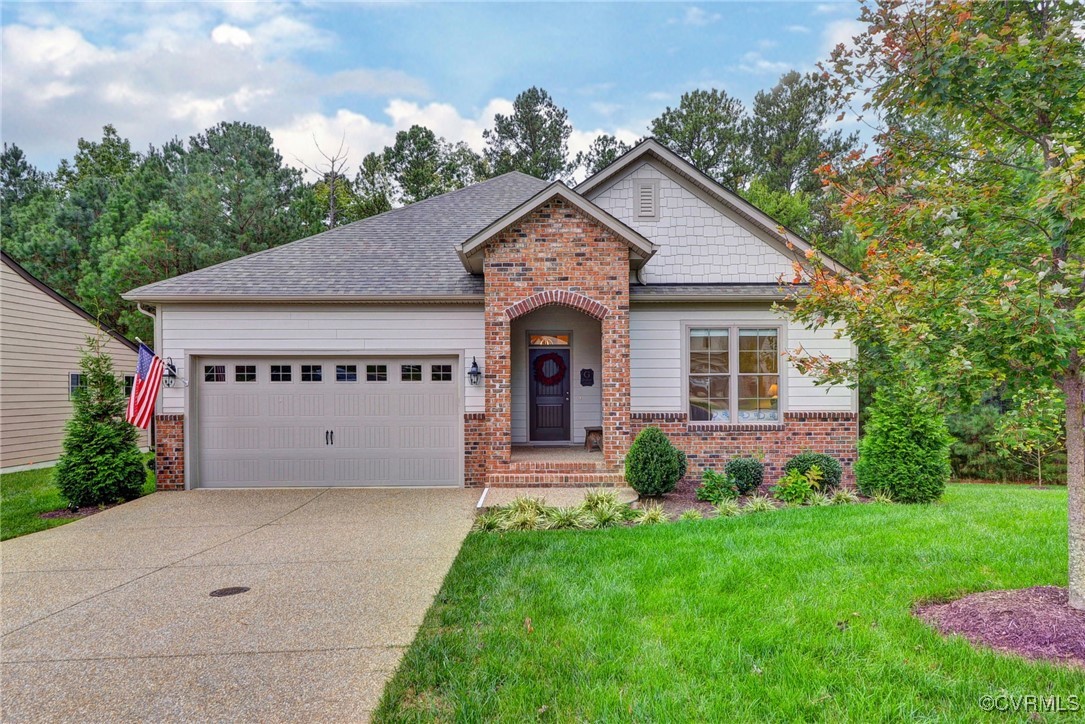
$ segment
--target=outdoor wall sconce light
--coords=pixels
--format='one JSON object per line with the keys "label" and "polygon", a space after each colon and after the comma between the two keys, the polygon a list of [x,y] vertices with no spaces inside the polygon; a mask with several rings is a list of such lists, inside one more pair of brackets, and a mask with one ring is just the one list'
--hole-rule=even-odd
{"label": "outdoor wall sconce light", "polygon": [[470,384],[475,385],[479,384],[482,375],[476,359],[474,356],[468,373]]}
{"label": "outdoor wall sconce light", "polygon": [[164,365],[163,372],[163,379],[165,386],[171,388],[175,385],[177,380],[176,367],[171,357],[168,357]]}

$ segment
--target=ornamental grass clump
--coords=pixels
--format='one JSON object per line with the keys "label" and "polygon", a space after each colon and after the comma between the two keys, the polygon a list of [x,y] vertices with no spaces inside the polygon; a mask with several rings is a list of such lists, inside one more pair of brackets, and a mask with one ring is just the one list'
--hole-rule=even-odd
{"label": "ornamental grass clump", "polygon": [[475,520],[473,526],[473,530],[485,532],[493,532],[501,529],[503,520],[503,511],[496,509],[492,509],[484,512],[478,515]]}
{"label": "ornamental grass clump", "polygon": [[574,507],[555,507],[546,509],[544,516],[544,522],[543,527],[548,530],[574,529],[582,529],[588,526],[587,515],[580,506]]}
{"label": "ornamental grass clump", "polygon": [[675,447],[659,427],[647,427],[638,434],[630,447],[625,464],[625,477],[628,484],[642,496],[658,496],[674,491],[679,481],[684,477],[687,467],[686,455]]}
{"label": "ornamental grass clump", "polygon": [[626,506],[615,504],[602,504],[586,511],[586,515],[591,524],[591,527],[598,528],[607,528],[619,525],[625,521],[625,510]]}
{"label": "ornamental grass clump", "polygon": [[733,517],[741,514],[742,510],[738,502],[732,499],[728,499],[723,501],[714,507],[717,517]]}
{"label": "ornamental grass clump", "polygon": [[754,495],[749,497],[746,501],[743,511],[752,513],[774,511],[776,507],[771,498],[761,495]]}
{"label": "ornamental grass clump", "polygon": [[843,505],[859,503],[860,499],[856,493],[849,488],[841,488],[833,492],[831,499],[831,503],[834,505]]}
{"label": "ornamental grass clump", "polygon": [[634,522],[638,525],[653,525],[665,523],[669,520],[670,516],[665,511],[664,507],[658,503],[652,503],[637,512]]}
{"label": "ornamental grass clump", "polygon": [[700,510],[693,508],[685,510],[681,513],[678,519],[681,522],[698,521],[703,519],[703,515]]}
{"label": "ornamental grass clump", "polygon": [[813,492],[807,499],[807,504],[816,507],[820,507],[832,505],[833,502],[830,496],[821,492]]}

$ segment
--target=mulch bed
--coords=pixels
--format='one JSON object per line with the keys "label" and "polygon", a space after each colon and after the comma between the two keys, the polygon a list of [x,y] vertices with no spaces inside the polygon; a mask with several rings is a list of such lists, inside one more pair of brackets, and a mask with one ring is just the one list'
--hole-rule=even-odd
{"label": "mulch bed", "polygon": [[101,506],[84,506],[73,510],[66,508],[40,513],[39,517],[45,519],[70,518],[74,519],[86,517],[103,511],[121,504],[121,502],[109,505]]}
{"label": "mulch bed", "polygon": [[[647,502],[657,502],[663,505],[665,511],[674,518],[689,509],[694,508],[700,511],[707,517],[714,515],[714,507],[709,503],[696,499],[696,491],[700,486],[700,482],[693,482],[681,481],[673,492],[661,497],[641,499],[641,505]],[[754,493],[772,498],[772,485],[765,483]],[[744,505],[749,496],[742,496],[736,500],[740,505]],[[865,503],[871,501],[861,497],[859,501]],[[778,507],[782,507],[782,503],[777,503]]]}
{"label": "mulch bed", "polygon": [[1017,655],[1028,659],[1041,660],[1085,668],[1085,612],[1070,608],[1067,589],[1053,586],[1040,586],[1024,589],[988,591],[974,594],[946,603],[933,603],[920,606],[914,610],[915,615],[932,625],[943,635],[959,634],[974,644]]}

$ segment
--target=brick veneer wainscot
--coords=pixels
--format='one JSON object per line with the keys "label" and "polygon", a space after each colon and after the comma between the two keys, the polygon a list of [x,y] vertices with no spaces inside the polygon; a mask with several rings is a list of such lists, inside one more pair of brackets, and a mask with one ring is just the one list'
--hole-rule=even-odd
{"label": "brick veneer wainscot", "polygon": [[162,414],[155,417],[155,463],[156,489],[160,491],[175,490],[183,490],[185,481],[184,461],[184,414]]}
{"label": "brick veneer wainscot", "polygon": [[737,456],[763,457],[766,484],[773,484],[783,473],[783,466],[792,456],[805,451],[826,453],[838,459],[844,467],[843,483],[854,484],[853,466],[856,459],[856,446],[858,435],[858,415],[851,412],[785,412],[781,424],[719,424],[689,423],[685,413],[632,413],[633,435],[648,426],[657,426],[688,456],[689,466],[686,482],[698,483],[705,468],[722,470],[727,462]]}
{"label": "brick veneer wainscot", "polygon": [[464,443],[465,465],[464,483],[465,487],[475,487],[484,486],[486,482],[488,450],[486,443],[487,434],[486,419],[485,413],[466,413],[464,417]]}
{"label": "brick veneer wainscot", "polygon": [[541,306],[554,305],[572,307],[600,321],[603,368],[601,378],[605,462],[616,466],[628,448],[630,431],[629,406],[629,251],[625,241],[556,196],[495,236],[484,249],[486,423],[490,473],[501,473],[508,467],[511,451],[511,321]]}

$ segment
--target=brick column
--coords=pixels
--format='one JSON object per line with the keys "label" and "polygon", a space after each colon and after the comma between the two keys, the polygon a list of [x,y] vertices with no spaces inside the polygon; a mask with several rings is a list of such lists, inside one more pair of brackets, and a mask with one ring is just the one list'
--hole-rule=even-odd
{"label": "brick column", "polygon": [[155,459],[156,491],[184,490],[185,484],[184,429],[184,414],[162,414],[155,417],[156,435]]}

